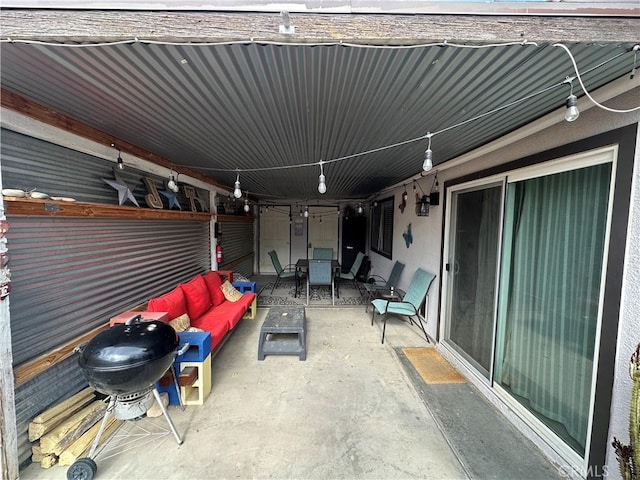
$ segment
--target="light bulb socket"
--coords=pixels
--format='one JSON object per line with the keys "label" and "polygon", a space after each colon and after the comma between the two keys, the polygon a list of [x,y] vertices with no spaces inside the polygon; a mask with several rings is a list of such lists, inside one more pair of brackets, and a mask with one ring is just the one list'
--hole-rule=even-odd
{"label": "light bulb socket", "polygon": [[577,106],[577,97],[572,94],[567,97],[566,103],[565,120],[569,122],[575,121],[579,116],[579,110]]}

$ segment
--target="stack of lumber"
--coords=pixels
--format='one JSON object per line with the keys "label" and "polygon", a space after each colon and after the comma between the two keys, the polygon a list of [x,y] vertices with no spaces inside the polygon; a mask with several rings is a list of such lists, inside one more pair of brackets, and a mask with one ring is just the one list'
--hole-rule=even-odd
{"label": "stack of lumber", "polygon": [[[101,400],[96,399],[93,388],[89,387],[62,402],[36,416],[29,424],[28,433],[30,442],[37,442],[32,445],[32,461],[39,463],[44,468],[48,468],[56,464],[65,465],[71,465],[76,459],[88,454],[97,434],[106,411],[107,405]],[[100,444],[104,444],[122,422],[110,416],[106,427],[100,439]]]}

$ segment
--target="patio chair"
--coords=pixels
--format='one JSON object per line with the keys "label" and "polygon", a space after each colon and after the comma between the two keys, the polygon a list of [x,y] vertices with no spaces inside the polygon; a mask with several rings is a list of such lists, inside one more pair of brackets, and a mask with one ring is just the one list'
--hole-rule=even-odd
{"label": "patio chair", "polygon": [[325,248],[319,247],[313,249],[313,259],[318,259],[329,260],[333,259],[333,248]]}
{"label": "patio chair", "polygon": [[419,268],[415,272],[411,282],[402,300],[396,301],[389,299],[376,299],[371,302],[373,307],[371,321],[373,326],[374,316],[376,312],[383,317],[382,343],[384,343],[387,317],[390,313],[402,317],[406,317],[409,322],[420,327],[424,334],[427,341],[429,340],[424,324],[427,321],[420,315],[419,310],[436,275]]}
{"label": "patio chair", "polygon": [[[297,293],[299,288],[299,283],[302,277],[302,273],[297,271],[297,269],[295,269],[295,265],[290,264],[283,268],[280,262],[276,250],[268,251],[268,254],[271,258],[272,263],[277,274],[277,278],[272,287],[271,294],[274,290],[279,284],[282,279],[289,279],[293,278],[295,282],[295,288],[294,297],[297,297]],[[295,270],[290,270],[292,266]]]}
{"label": "patio chair", "polygon": [[310,287],[313,286],[317,287],[324,286],[329,286],[331,289],[332,305],[335,305],[335,288],[332,264],[331,260],[309,260],[309,263],[307,275],[307,298],[306,305],[309,306]]}
{"label": "patio chair", "polygon": [[355,288],[361,293],[360,287],[357,281],[357,275],[363,261],[365,257],[364,253],[360,252],[359,251],[349,272],[343,273],[344,272],[339,273],[340,280],[351,280]]}
{"label": "patio chair", "polygon": [[377,293],[381,291],[389,291],[393,287],[397,287],[400,276],[405,266],[402,262],[396,261],[389,276],[386,280],[383,277],[374,275],[371,278],[375,281],[371,282],[363,283],[363,286],[368,294],[366,310],[368,308],[368,303],[375,298]]}

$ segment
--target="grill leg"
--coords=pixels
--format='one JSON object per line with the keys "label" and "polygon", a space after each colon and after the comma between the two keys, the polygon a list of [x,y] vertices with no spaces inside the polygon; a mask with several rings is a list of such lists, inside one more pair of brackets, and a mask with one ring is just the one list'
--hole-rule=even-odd
{"label": "grill leg", "polygon": [[159,405],[168,424],[178,444],[181,445],[183,442],[183,440],[178,433],[170,417],[157,389],[154,387],[153,392],[154,396]]}
{"label": "grill leg", "polygon": [[115,406],[117,395],[111,395],[110,398],[109,403],[102,421],[101,425],[90,450],[88,457],[92,459],[94,455],[98,445],[99,441],[104,430],[108,419],[110,414]]}

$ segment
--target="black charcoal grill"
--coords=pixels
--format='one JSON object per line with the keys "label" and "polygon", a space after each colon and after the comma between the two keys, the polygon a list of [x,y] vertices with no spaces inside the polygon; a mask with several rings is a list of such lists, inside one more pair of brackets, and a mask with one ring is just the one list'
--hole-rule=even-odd
{"label": "black charcoal grill", "polygon": [[128,420],[140,417],[151,407],[155,398],[163,413],[179,445],[183,442],[168,414],[157,390],[155,384],[173,364],[176,356],[185,352],[189,345],[183,345],[182,349],[178,350],[179,341],[175,330],[170,326],[159,321],[143,321],[140,314],[121,324],[117,324],[96,336],[89,342],[78,347],[76,351],[79,355],[78,362],[89,384],[99,392],[109,396],[109,403],[100,427],[88,456],[77,460],[67,471],[67,479],[72,480],[91,480],[97,471],[97,466],[93,458],[110,413],[120,420]]}

